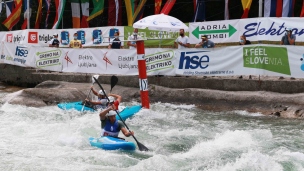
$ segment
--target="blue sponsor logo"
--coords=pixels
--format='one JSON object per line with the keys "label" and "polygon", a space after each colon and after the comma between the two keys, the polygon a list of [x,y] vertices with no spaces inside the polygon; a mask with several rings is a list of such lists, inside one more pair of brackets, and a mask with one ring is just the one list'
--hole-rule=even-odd
{"label": "blue sponsor logo", "polygon": [[17,46],[16,49],[15,56],[22,57],[27,57],[28,53],[28,49],[27,51],[26,47]]}
{"label": "blue sponsor logo", "polygon": [[208,66],[209,60],[209,56],[207,55],[201,55],[202,52],[209,52],[207,51],[193,51],[189,52],[181,52],[181,54],[179,64],[179,69],[195,69],[199,68],[202,69],[206,69],[209,65]]}
{"label": "blue sponsor logo", "polygon": [[86,31],[81,30],[77,31],[77,39],[82,41],[80,42],[83,44],[85,44],[85,32]]}
{"label": "blue sponsor logo", "polygon": [[95,31],[94,29],[92,34],[93,44],[101,44],[102,42],[102,31],[97,29]]}
{"label": "blue sponsor logo", "polygon": [[69,32],[67,31],[62,31],[61,34],[61,44],[66,45],[68,45],[70,41],[69,38]]}

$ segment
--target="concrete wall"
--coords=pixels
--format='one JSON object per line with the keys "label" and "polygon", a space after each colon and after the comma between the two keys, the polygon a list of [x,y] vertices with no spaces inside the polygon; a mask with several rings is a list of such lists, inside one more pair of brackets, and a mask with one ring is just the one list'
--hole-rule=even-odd
{"label": "concrete wall", "polygon": [[[217,90],[234,91],[267,91],[283,93],[300,93],[304,92],[304,79],[295,79],[293,80],[289,78],[279,79],[279,77],[263,77],[255,76],[251,79],[244,75],[244,79],[239,79],[238,76],[230,77],[191,77],[179,76],[175,77],[171,76],[165,76],[161,77],[153,76],[149,76],[148,81],[149,85],[153,84],[171,88],[179,88],[183,89],[188,88],[213,89]],[[91,83],[93,74],[71,73],[67,73],[51,72],[16,66],[5,64],[0,64],[0,81],[13,85],[25,87],[33,87],[42,82],[47,80],[72,82],[83,83]],[[139,87],[138,76],[128,76],[116,75],[119,79],[118,85],[129,87]],[[97,79],[104,84],[109,84],[111,75],[102,75]]]}

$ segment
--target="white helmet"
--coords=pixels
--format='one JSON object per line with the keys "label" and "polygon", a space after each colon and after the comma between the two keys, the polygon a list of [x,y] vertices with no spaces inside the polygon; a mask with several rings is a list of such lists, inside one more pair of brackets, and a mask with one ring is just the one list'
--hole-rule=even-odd
{"label": "white helmet", "polygon": [[106,114],[106,117],[111,116],[117,115],[116,114],[116,112],[112,110],[110,111]]}
{"label": "white helmet", "polygon": [[109,96],[108,98],[110,103],[115,101],[115,98],[113,96]]}
{"label": "white helmet", "polygon": [[[101,90],[100,89],[98,94],[100,95],[104,95],[103,91]],[[106,94],[106,91],[105,92]]]}

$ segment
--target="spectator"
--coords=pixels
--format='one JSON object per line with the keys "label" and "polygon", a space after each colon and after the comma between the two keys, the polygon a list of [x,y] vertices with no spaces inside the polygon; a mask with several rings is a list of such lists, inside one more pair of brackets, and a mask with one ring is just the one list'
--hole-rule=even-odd
{"label": "spectator", "polygon": [[129,47],[129,49],[136,49],[137,45],[136,44],[136,40],[142,39],[141,38],[138,34],[138,29],[136,28],[134,28],[133,34],[128,37],[128,41],[127,44]]}
{"label": "spectator", "polygon": [[176,48],[181,49],[189,48],[190,44],[189,42],[189,38],[184,34],[184,29],[180,29],[180,36],[176,39],[174,43],[174,47],[178,47]]}
{"label": "spectator", "polygon": [[214,48],[215,46],[214,42],[210,40],[208,40],[208,36],[206,35],[202,35],[204,36],[201,36],[202,41],[194,46],[196,47],[195,48],[201,47],[204,48]]}
{"label": "spectator", "polygon": [[76,33],[75,32],[73,36],[74,38],[74,39],[70,41],[69,47],[72,48],[82,48],[82,44],[80,40],[77,40],[77,38],[78,34]]}
{"label": "spectator", "polygon": [[56,32],[54,35],[53,33],[53,37],[49,42],[49,47],[57,47],[58,49],[59,45],[58,35]]}
{"label": "spectator", "polygon": [[111,40],[109,45],[108,48],[111,49],[120,49],[124,48],[121,46],[121,42],[119,38],[119,32],[115,32],[114,35],[114,39]]}
{"label": "spectator", "polygon": [[243,36],[240,36],[240,40],[239,45],[248,45],[252,43],[248,40],[247,40],[245,35],[241,35]]}
{"label": "spectator", "polygon": [[296,36],[292,34],[292,30],[291,28],[287,28],[286,31],[285,35],[282,37],[280,44],[283,45],[295,45]]}

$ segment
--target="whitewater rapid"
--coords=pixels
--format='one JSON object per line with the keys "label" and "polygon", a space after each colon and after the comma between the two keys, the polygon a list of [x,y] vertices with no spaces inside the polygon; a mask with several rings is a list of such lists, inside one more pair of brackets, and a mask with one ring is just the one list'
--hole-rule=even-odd
{"label": "whitewater rapid", "polygon": [[[150,149],[149,153],[137,150],[133,152],[119,151],[105,151],[90,146],[88,140],[89,136],[98,136],[100,132],[100,122],[97,113],[82,113],[74,110],[64,111],[55,106],[38,108],[13,105],[5,103],[0,106],[0,170],[70,170],[79,171],[86,170],[90,171],[95,170],[204,170],[212,171],[251,170],[269,170],[273,171],[288,170],[304,170],[304,158],[303,121],[294,119],[284,119],[273,116],[265,116],[258,113],[249,113],[242,111],[224,112],[211,112],[199,110],[193,105],[179,105],[167,103],[157,103],[151,104],[151,109],[143,109],[133,117],[125,121],[128,127],[133,130],[138,141]],[[136,105],[138,102],[126,102],[121,105]],[[8,93],[0,92],[1,98]],[[127,140],[135,142],[130,136]]]}

